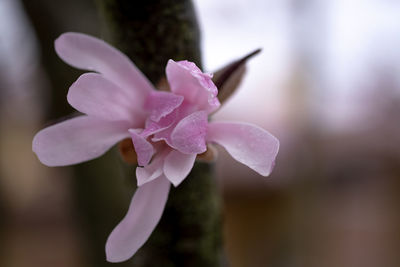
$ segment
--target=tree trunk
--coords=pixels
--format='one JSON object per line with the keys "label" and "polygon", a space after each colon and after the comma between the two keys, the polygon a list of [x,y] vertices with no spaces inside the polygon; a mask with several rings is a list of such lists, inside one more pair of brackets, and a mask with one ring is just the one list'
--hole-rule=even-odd
{"label": "tree trunk", "polygon": [[[123,0],[97,0],[98,5],[103,18],[107,37],[112,44],[129,56],[137,66],[154,84],[158,84],[164,76],[165,68],[168,59],[180,60],[184,59],[193,61],[201,68],[200,47],[200,36],[192,1],[182,0],[173,1],[169,0],[135,1]],[[147,243],[137,252],[132,261],[135,266],[161,266],[165,267],[174,266],[208,267],[221,266],[221,253],[220,204],[212,165],[204,163],[196,163],[191,173],[179,187],[171,190],[165,211],[159,224]],[[133,178],[133,170],[129,179]]]}

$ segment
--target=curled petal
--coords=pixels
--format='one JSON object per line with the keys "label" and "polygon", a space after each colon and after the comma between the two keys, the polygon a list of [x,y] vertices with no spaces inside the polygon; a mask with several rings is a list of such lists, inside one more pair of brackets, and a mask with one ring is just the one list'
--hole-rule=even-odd
{"label": "curled petal", "polygon": [[148,118],[146,121],[146,127],[142,133],[141,134],[142,136],[147,137],[162,131],[170,127],[175,122],[177,118],[177,114],[176,110],[162,118],[157,122],[154,121]]}
{"label": "curled petal", "polygon": [[40,161],[47,166],[62,166],[74,164],[86,161],[98,157],[103,154],[112,146],[129,135],[127,129],[126,122],[116,121],[106,121],[88,116],[80,116],[54,125],[46,128],[37,133],[33,140],[33,150],[37,155]]}
{"label": "curled petal", "polygon": [[170,127],[165,128],[160,131],[156,131],[153,138],[151,140],[154,142],[165,141],[169,146],[174,147],[171,140],[170,139],[171,134],[174,129],[172,124]]}
{"label": "curled petal", "polygon": [[150,119],[157,122],[162,118],[169,114],[178,107],[182,104],[184,97],[182,96],[167,92],[158,92],[154,91],[149,94],[145,102],[144,108],[148,111],[151,112]]}
{"label": "curled petal", "polygon": [[199,110],[206,110],[208,114],[216,110],[220,105],[217,97],[218,91],[217,87],[214,84],[211,79],[212,75],[206,73],[202,73],[200,69],[193,63],[188,61],[182,61],[176,62],[169,59],[166,69],[167,78],[172,92],[184,96],[186,100],[196,105]]}
{"label": "curled petal", "polygon": [[275,137],[265,130],[257,126],[243,123],[225,122],[213,122],[208,125],[207,141],[215,142],[223,146],[233,158],[242,163],[264,176],[268,176],[272,170],[279,148],[279,141]]}
{"label": "curled petal", "polygon": [[139,166],[146,166],[149,162],[154,153],[154,149],[151,143],[147,141],[144,137],[138,134],[135,130],[131,129],[129,129],[129,133],[130,133],[135,150],[137,155],[138,163]]}
{"label": "curled petal", "polygon": [[163,176],[138,188],[133,197],[127,214],[112,232],[108,238],[106,245],[106,254],[108,262],[120,262],[128,259],[135,254],[138,249],[146,242],[158,223],[165,207],[170,187],[170,182]]}
{"label": "curled petal", "polygon": [[144,101],[147,93],[153,90],[153,87],[147,79],[129,59],[129,58],[113,47],[101,40],[81,33],[77,33],[70,32],[61,35],[55,42],[55,48],[57,53],[64,61],[72,66],[77,68],[99,72],[106,78],[124,90],[128,93],[137,92],[141,92],[134,95],[144,98],[140,101]]}
{"label": "curled petal", "polygon": [[197,154],[202,153],[206,151],[206,144],[205,140],[207,128],[208,121],[207,120],[207,113],[204,111],[199,111],[191,114],[181,120],[176,126],[172,132],[170,138],[172,142],[174,148],[178,150],[183,153],[190,154]]}
{"label": "curled petal", "polygon": [[174,186],[178,186],[188,175],[193,167],[196,158],[196,154],[184,154],[176,150],[173,150],[166,156],[163,169],[166,177]]}
{"label": "curled petal", "polygon": [[68,101],[74,108],[83,113],[105,119],[106,120],[125,120],[130,121],[133,127],[138,127],[144,123],[144,114],[142,110],[141,103],[137,103],[136,99],[132,101],[128,98],[123,90],[99,74],[95,73],[85,73],[79,77],[77,81],[70,87],[67,97]]}
{"label": "curled petal", "polygon": [[138,186],[142,186],[142,185],[151,181],[161,176],[163,172],[164,159],[169,150],[168,148],[162,148],[164,149],[159,149],[149,164],[143,167],[137,167],[136,170],[136,174]]}

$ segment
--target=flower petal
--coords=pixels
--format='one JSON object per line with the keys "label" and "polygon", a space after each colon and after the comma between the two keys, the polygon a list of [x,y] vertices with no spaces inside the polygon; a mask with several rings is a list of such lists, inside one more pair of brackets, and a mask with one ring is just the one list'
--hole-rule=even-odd
{"label": "flower petal", "polygon": [[169,114],[183,103],[184,97],[182,96],[167,92],[158,92],[154,91],[149,94],[145,102],[144,108],[148,111],[151,112],[150,119],[157,122],[163,117]]}
{"label": "flower petal", "polygon": [[217,87],[214,84],[211,79],[212,75],[202,72],[194,63],[187,61],[182,61],[176,62],[172,60],[169,60],[166,69],[166,74],[172,92],[185,97],[185,100],[197,105],[198,110],[206,110],[208,114],[216,110],[220,105],[217,97],[218,91]]}
{"label": "flower petal", "polygon": [[135,130],[131,129],[129,129],[129,133],[130,133],[135,150],[136,153],[138,158],[138,165],[141,166],[146,166],[149,162],[154,153],[154,149],[151,143],[146,140],[145,138],[138,134]]}
{"label": "flower petal", "polygon": [[83,113],[105,119],[106,120],[125,120],[129,121],[133,124],[132,127],[139,127],[143,124],[145,119],[141,104],[136,102],[136,100],[131,101],[123,90],[99,74],[95,73],[85,73],[79,77],[77,81],[70,87],[67,97],[68,101],[74,108]]}
{"label": "flower petal", "polygon": [[175,187],[179,185],[188,175],[193,167],[196,158],[196,154],[184,154],[176,150],[173,150],[166,156],[163,169],[166,177],[170,182],[174,184]]}
{"label": "flower petal", "polygon": [[268,176],[272,170],[279,148],[279,141],[275,137],[265,130],[257,126],[243,123],[225,122],[213,122],[208,125],[207,141],[215,142],[223,146],[233,158],[251,168],[263,176]]}
{"label": "flower petal", "polygon": [[106,254],[108,262],[119,262],[124,261],[132,257],[141,246],[146,242],[158,223],[161,217],[166,204],[170,187],[170,182],[164,177],[163,176],[138,188],[133,197],[127,214],[112,232],[108,238],[106,245]]}
{"label": "flower petal", "polygon": [[151,181],[161,176],[163,172],[163,168],[164,162],[165,157],[169,151],[170,150],[166,147],[165,147],[161,149],[157,149],[157,151],[151,162],[147,165],[143,167],[137,167],[136,170],[136,174],[138,186],[142,186],[142,185]]}
{"label": "flower petal", "polygon": [[47,166],[62,166],[74,164],[86,161],[98,157],[106,152],[112,146],[119,141],[129,136],[127,128],[126,122],[116,121],[106,121],[87,116],[80,116],[54,125],[46,128],[37,133],[33,140],[33,150],[37,155],[40,161]]}
{"label": "flower petal", "polygon": [[184,118],[177,124],[175,128],[172,132],[170,137],[174,148],[178,149],[180,152],[188,154],[197,154],[202,153],[206,151],[206,144],[205,140],[207,128],[208,121],[207,120],[207,113],[204,111],[199,111],[191,114]]}
{"label": "flower petal", "polygon": [[129,58],[113,47],[101,40],[81,33],[77,33],[70,32],[61,35],[55,42],[55,48],[58,55],[67,63],[74,67],[98,72],[104,75],[104,77],[111,81],[122,89],[128,92],[140,92],[139,96],[143,96],[143,102],[147,93],[153,90],[153,87],[148,80],[129,59]]}
{"label": "flower petal", "polygon": [[145,128],[141,134],[142,136],[147,137],[149,136],[157,133],[163,131],[168,128],[174,123],[175,123],[177,118],[177,113],[175,109],[173,112],[162,118],[157,122],[154,121],[148,118],[145,124]]}

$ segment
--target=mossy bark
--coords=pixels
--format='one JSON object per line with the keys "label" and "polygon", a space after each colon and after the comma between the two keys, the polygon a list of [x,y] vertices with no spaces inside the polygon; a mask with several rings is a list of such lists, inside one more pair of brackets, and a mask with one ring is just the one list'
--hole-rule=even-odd
{"label": "mossy bark", "polygon": [[[192,2],[185,0],[160,0],[140,1],[118,0],[98,0],[97,3],[104,21],[106,37],[112,44],[128,55],[137,66],[154,84],[158,84],[165,75],[165,67],[168,59],[180,60],[184,59],[192,61],[201,67],[200,46],[200,35]],[[212,164],[196,163],[191,173],[179,187],[171,190],[165,211],[159,224],[147,243],[137,252],[132,261],[134,266],[160,266],[167,267],[171,266],[212,267],[221,265],[221,251],[220,208]]]}
{"label": "mossy bark", "polygon": [[149,0],[143,1],[121,0],[97,0],[98,5],[104,22],[104,31],[110,42],[130,57],[135,63],[139,69],[143,71],[146,75],[153,83],[157,83],[165,74],[165,67],[168,59],[181,60],[185,59],[194,62],[201,67],[200,44],[200,33],[192,3],[188,0]]}

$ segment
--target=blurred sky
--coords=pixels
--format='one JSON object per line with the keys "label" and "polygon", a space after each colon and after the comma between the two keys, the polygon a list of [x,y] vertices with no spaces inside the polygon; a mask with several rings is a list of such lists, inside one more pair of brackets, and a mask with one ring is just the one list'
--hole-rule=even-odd
{"label": "blurred sky", "polygon": [[214,70],[235,58],[239,57],[256,48],[263,48],[262,54],[251,60],[246,78],[241,91],[218,116],[225,118],[240,116],[251,121],[253,116],[245,116],[242,109],[238,109],[238,105],[245,103],[246,112],[256,115],[262,110],[264,123],[274,121],[273,117],[281,115],[283,108],[287,107],[286,100],[287,94],[285,82],[296,68],[304,69],[307,74],[307,83],[311,112],[320,114],[319,118],[326,127],[343,128],[353,124],[367,104],[365,95],[373,82],[382,74],[393,76],[399,83],[400,63],[400,2],[387,0],[356,0],[352,1],[340,0],[323,1],[313,0],[286,0],[276,1],[254,0],[249,1],[243,0],[227,1],[195,0],[203,33],[203,49],[206,69]]}
{"label": "blurred sky", "polygon": [[[265,113],[279,115],[283,93],[280,88],[288,77],[288,73],[290,60],[289,23],[288,1],[263,1],[259,0],[249,1],[216,1],[206,0],[204,1],[195,1],[202,32],[203,57],[205,62],[205,68],[210,71],[214,71],[228,63],[258,48],[262,48],[263,52],[249,62],[249,68],[243,84],[244,88],[231,100],[232,105],[226,105],[223,112],[219,112],[215,117],[226,118],[233,117],[237,119],[245,119],[249,121],[257,122],[257,116],[248,115],[251,113],[259,113],[260,109]],[[243,108],[243,102],[248,104]],[[263,101],[254,101],[258,98]],[[242,106],[238,110],[237,105]],[[248,110],[244,114],[243,109]],[[269,116],[271,120],[275,117]]]}

